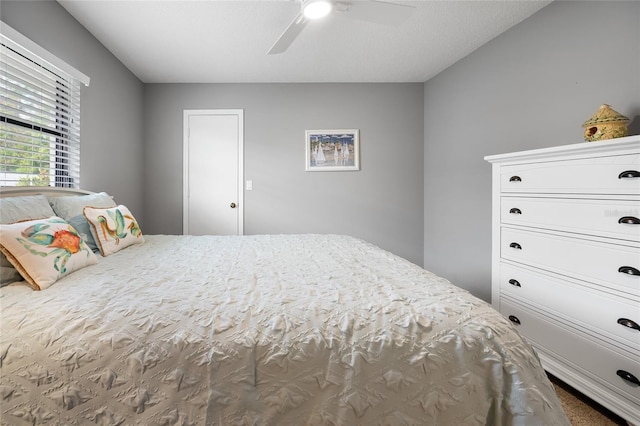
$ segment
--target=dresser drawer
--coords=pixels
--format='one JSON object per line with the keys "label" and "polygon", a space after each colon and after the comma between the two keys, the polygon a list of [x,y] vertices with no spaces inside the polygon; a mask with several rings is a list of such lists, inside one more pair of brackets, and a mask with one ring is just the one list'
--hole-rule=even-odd
{"label": "dresser drawer", "polygon": [[501,166],[500,181],[501,192],[548,193],[587,193],[610,194],[640,194],[640,178],[634,177],[634,173],[624,173],[628,172],[640,172],[640,154],[629,154],[602,157],[540,162],[524,164]]}
{"label": "dresser drawer", "polygon": [[573,199],[543,198],[532,197],[501,197],[501,222],[507,224],[538,227],[562,231],[616,238],[632,241],[640,242],[640,201],[615,200]]}
{"label": "dresser drawer", "polygon": [[515,317],[520,323],[517,327],[518,331],[530,341],[534,347],[540,347],[545,351],[553,353],[564,359],[565,363],[591,377],[635,404],[640,404],[640,386],[632,384],[618,376],[618,371],[631,373],[636,379],[640,379],[640,359],[622,351],[615,350],[611,347],[581,334],[568,327],[562,326],[546,317],[533,312],[515,302],[502,300],[500,306],[501,313],[508,317]]}
{"label": "dresser drawer", "polygon": [[560,274],[572,277],[630,293],[640,296],[640,275],[632,275],[640,271],[640,248],[616,245],[584,239],[564,237],[556,235],[510,228],[502,226],[500,238],[501,243],[500,252],[501,258],[521,263]]}
{"label": "dresser drawer", "polygon": [[571,322],[575,327],[599,333],[623,344],[640,356],[640,327],[640,302],[636,302],[573,283],[559,276],[553,276],[534,272],[524,268],[502,263],[500,267],[500,278],[501,294],[514,298],[519,299],[524,303],[529,303],[548,312],[553,316],[561,316],[566,320]]}

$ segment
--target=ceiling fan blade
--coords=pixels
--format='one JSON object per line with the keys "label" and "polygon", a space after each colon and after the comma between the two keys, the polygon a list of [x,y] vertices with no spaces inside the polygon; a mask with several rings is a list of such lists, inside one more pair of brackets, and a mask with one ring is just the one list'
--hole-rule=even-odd
{"label": "ceiling fan blade", "polygon": [[273,45],[268,52],[269,55],[275,54],[279,54],[285,52],[292,43],[302,31],[309,21],[303,16],[302,12],[300,12],[289,25]]}
{"label": "ceiling fan blade", "polygon": [[408,19],[415,12],[415,7],[410,5],[374,0],[368,1],[353,1],[349,2],[348,8],[346,16],[350,18],[360,20],[392,26],[398,26]]}

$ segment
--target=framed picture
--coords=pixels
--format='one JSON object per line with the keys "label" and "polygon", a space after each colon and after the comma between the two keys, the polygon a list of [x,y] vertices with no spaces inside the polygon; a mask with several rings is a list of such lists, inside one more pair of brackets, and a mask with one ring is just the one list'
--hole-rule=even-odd
{"label": "framed picture", "polygon": [[306,130],[306,171],[348,171],[359,170],[359,129],[336,129],[332,130]]}

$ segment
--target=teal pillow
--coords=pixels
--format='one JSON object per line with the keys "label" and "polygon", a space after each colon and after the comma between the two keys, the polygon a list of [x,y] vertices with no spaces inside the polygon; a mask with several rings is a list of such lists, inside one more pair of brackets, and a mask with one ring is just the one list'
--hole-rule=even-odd
{"label": "teal pillow", "polygon": [[78,233],[88,246],[94,253],[98,253],[100,250],[95,241],[92,235],[90,226],[84,215],[78,215],[71,218],[68,222]]}

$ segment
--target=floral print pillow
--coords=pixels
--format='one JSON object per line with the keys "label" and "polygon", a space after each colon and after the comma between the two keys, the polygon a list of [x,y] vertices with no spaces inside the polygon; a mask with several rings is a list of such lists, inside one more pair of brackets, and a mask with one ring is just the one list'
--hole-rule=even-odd
{"label": "floral print pillow", "polygon": [[141,230],[136,220],[125,205],[121,205],[111,208],[103,208],[85,207],[83,213],[91,227],[91,232],[100,249],[101,255],[106,256],[115,253],[131,245],[143,243],[144,241]]}
{"label": "floral print pillow", "polygon": [[71,225],[60,217],[52,216],[51,218],[0,225],[0,249],[6,256],[9,261],[35,290],[42,290],[47,288],[64,276],[89,265],[97,263],[97,259],[95,255]]}

